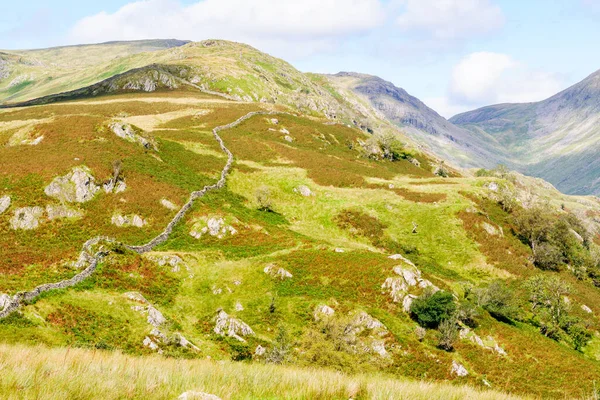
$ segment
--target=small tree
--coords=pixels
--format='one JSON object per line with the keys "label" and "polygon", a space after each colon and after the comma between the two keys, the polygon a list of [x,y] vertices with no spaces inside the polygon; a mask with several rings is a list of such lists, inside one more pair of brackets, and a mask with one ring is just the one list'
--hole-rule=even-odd
{"label": "small tree", "polygon": [[564,298],[572,292],[570,286],[559,278],[555,276],[546,276],[538,275],[529,279],[525,285],[529,292],[529,298],[534,316],[539,320],[542,332],[547,336],[555,337],[557,331],[567,319],[570,308],[570,303]]}
{"label": "small tree", "polygon": [[269,188],[265,186],[262,186],[257,189],[255,194],[256,196],[256,200],[261,211],[272,211],[272,206],[271,193]]}
{"label": "small tree", "polygon": [[438,291],[434,293],[431,291],[427,291],[421,296],[417,298],[412,302],[410,310],[420,324],[425,327],[432,328],[437,328],[441,322],[452,317],[456,309],[453,296],[449,293],[444,291]]}
{"label": "small tree", "polygon": [[518,313],[518,309],[513,291],[502,281],[494,281],[484,288],[480,288],[473,290],[477,304],[489,312],[491,316],[497,319],[506,321],[517,318]]}
{"label": "small tree", "polygon": [[438,343],[438,347],[442,349],[447,351],[451,351],[454,349],[454,345],[457,340],[459,335],[459,331],[457,323],[454,318],[450,318],[445,320],[440,323],[438,330],[440,335]]}

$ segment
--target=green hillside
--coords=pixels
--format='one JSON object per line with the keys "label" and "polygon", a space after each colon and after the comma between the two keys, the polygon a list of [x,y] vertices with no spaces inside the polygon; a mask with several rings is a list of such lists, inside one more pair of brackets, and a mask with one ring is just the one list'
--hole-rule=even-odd
{"label": "green hillside", "polygon": [[[0,393],[11,396],[20,389],[34,397],[45,371],[69,397],[92,398],[80,381],[64,382],[74,369],[83,377],[93,375],[96,389],[106,385],[83,360],[98,356],[114,383],[106,398],[118,398],[122,390],[131,398],[148,397],[156,384],[167,397],[202,388],[223,398],[284,398],[317,367],[324,376],[296,398],[397,398],[400,391],[421,391],[424,398],[509,398],[503,394],[544,398],[591,398],[600,376],[600,284],[598,220],[600,205],[596,198],[564,196],[547,183],[503,170],[457,171],[411,144],[404,135],[357,99],[337,92],[326,77],[300,73],[288,64],[243,45],[211,41],[98,60],[56,80],[56,85],[39,80],[1,99],[9,106],[0,110],[0,294],[1,365],[23,369],[22,354],[37,368],[27,381],[10,374],[0,374]],[[189,367],[204,377],[213,366],[222,375],[234,374],[240,382],[217,394],[218,384],[183,372]],[[165,388],[153,372],[140,370],[147,362],[155,372],[164,368],[173,378]],[[77,348],[73,364],[57,366],[66,348]],[[146,387],[132,386],[121,379],[142,374]],[[277,388],[263,376],[271,372],[286,382]],[[51,348],[45,361],[35,357],[39,345]],[[127,58],[127,70],[107,69],[105,64],[119,65]],[[23,106],[15,102],[51,95]],[[95,71],[115,71],[101,78]],[[403,390],[407,377],[415,386]]]}

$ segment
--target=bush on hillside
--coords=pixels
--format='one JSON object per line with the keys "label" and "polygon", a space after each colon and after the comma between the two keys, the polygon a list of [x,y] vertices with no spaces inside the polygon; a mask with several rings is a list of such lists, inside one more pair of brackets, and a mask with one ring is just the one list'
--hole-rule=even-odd
{"label": "bush on hillside", "polygon": [[437,328],[442,321],[450,319],[454,315],[456,308],[452,294],[444,291],[440,291],[433,293],[429,291],[420,296],[411,303],[410,311],[420,325],[429,328]]}
{"label": "bush on hillside", "polygon": [[453,351],[455,342],[458,340],[459,334],[459,330],[457,322],[454,318],[443,320],[438,327],[439,335],[438,347],[446,351]]}
{"label": "bush on hillside", "polygon": [[519,309],[515,297],[514,292],[502,281],[494,281],[487,286],[487,287],[474,289],[473,292],[477,305],[489,312],[492,317],[502,321],[509,321],[517,318]]}

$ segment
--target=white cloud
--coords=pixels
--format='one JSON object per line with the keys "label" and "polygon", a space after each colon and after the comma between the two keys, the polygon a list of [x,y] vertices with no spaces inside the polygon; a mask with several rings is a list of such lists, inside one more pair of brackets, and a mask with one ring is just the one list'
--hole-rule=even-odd
{"label": "white cloud", "polygon": [[407,31],[416,31],[423,32],[437,39],[445,39],[449,40],[466,38],[478,34],[489,33],[504,26],[505,18],[501,8],[487,0],[397,0],[393,3],[400,6],[403,11],[396,21],[399,27]]}
{"label": "white cloud", "polygon": [[477,107],[491,104],[513,102],[529,102],[542,100],[560,91],[564,83],[557,75],[530,68],[505,54],[488,52],[477,52],[469,55],[462,59],[453,69],[449,90],[450,104],[472,105]]}
{"label": "white cloud", "polygon": [[204,0],[185,6],[176,0],[144,0],[130,3],[111,14],[104,12],[78,20],[70,33],[70,39],[77,43],[169,37],[194,40],[213,38],[235,40],[258,46],[270,51],[285,50],[288,55],[313,49],[326,49],[341,36],[367,31],[381,24],[385,18],[383,8],[379,0]]}

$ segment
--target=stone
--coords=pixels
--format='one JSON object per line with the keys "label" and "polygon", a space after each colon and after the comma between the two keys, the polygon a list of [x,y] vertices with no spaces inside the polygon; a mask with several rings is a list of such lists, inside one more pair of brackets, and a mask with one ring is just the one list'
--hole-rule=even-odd
{"label": "stone", "polygon": [[416,268],[414,263],[400,254],[394,254],[388,257],[389,258],[393,260],[400,260],[411,266],[415,267]]}
{"label": "stone", "polygon": [[6,307],[11,301],[12,300],[10,296],[6,294],[1,294],[0,297],[0,311],[4,310]]}
{"label": "stone", "polygon": [[0,197],[0,214],[4,213],[10,206],[11,202],[11,200],[10,196],[4,196]]}
{"label": "stone", "polygon": [[271,121],[270,122],[273,124],[277,125],[279,123],[278,119],[274,118],[269,120]]}
{"label": "stone", "polygon": [[287,129],[283,128],[279,130],[281,131],[280,132],[286,135],[289,135],[290,133]]}
{"label": "stone", "polygon": [[337,253],[344,253],[345,251],[344,249],[340,248],[336,248],[333,250]]}
{"label": "stone", "polygon": [[146,336],[144,340],[143,341],[143,345],[150,348],[152,350],[158,350],[159,348],[158,344],[153,341],[150,337]]}
{"label": "stone", "polygon": [[114,214],[111,219],[111,223],[119,227],[134,227],[141,228],[148,223],[140,216],[136,214],[128,215],[125,216],[120,214]]}
{"label": "stone", "polygon": [[298,193],[305,197],[307,197],[314,196],[313,191],[312,193],[311,189],[304,185],[300,185],[294,189],[294,192]]}
{"label": "stone", "polygon": [[180,269],[180,265],[183,264],[183,259],[176,255],[162,255],[160,256],[149,256],[148,258],[153,261],[157,263],[159,266],[163,266],[168,265],[172,267],[171,272],[179,272],[181,268]]}
{"label": "stone", "polygon": [[409,294],[405,296],[402,302],[403,307],[403,311],[409,313],[413,302],[417,297],[417,296]]}
{"label": "stone", "polygon": [[179,345],[185,348],[189,348],[196,351],[200,351],[200,349],[188,340],[182,335],[179,333],[177,333],[179,340]]}
{"label": "stone", "polygon": [[33,230],[38,228],[40,223],[39,220],[43,215],[44,211],[41,207],[27,207],[16,209],[13,216],[10,221],[12,229],[17,230],[19,229],[24,230]]}
{"label": "stone", "polygon": [[166,322],[166,320],[162,313],[157,309],[153,306],[149,305],[147,310],[148,312],[147,322],[151,325],[155,327],[158,327]]}
{"label": "stone", "polygon": [[179,207],[170,201],[164,198],[160,200],[160,204],[166,208],[172,210],[178,210],[179,208]]}
{"label": "stone", "polygon": [[235,310],[239,312],[239,311],[243,311],[244,309],[243,305],[239,302],[236,302],[235,306]]}
{"label": "stone", "polygon": [[278,267],[274,264],[268,264],[264,269],[263,271],[267,274],[275,278],[278,278],[282,280],[292,278],[293,276],[290,272],[280,267]]}
{"label": "stone", "polygon": [[398,266],[393,269],[395,273],[403,277],[405,281],[408,286],[416,286],[418,283],[418,279],[420,279],[420,271],[416,269],[412,270],[404,268]]}
{"label": "stone", "polygon": [[592,309],[586,305],[581,305],[581,309],[585,312],[590,314],[593,313]]}
{"label": "stone", "polygon": [[94,176],[92,174],[90,169],[84,166],[79,166],[73,168],[68,174],[54,178],[52,182],[45,188],[45,194],[49,196],[57,199],[62,202],[74,202],[83,203],[92,200],[100,189],[100,186],[96,185]]}
{"label": "stone", "polygon": [[371,344],[371,350],[382,357],[386,357],[388,356],[388,352],[385,348],[385,342],[382,340],[374,340]]}
{"label": "stone", "polygon": [[367,329],[372,331],[376,331],[377,335],[383,336],[388,333],[387,328],[378,320],[374,318],[366,312],[360,311],[353,320],[352,325],[358,330],[357,334]]}
{"label": "stone", "polygon": [[232,337],[242,342],[245,342],[244,336],[254,335],[254,332],[247,324],[240,320],[230,316],[223,310],[219,309],[217,312],[216,321],[214,329],[214,332],[219,335]]}
{"label": "stone", "polygon": [[152,149],[157,150],[156,146],[147,139],[140,135],[136,133],[132,126],[130,124],[119,122],[115,122],[110,125],[110,129],[119,137],[133,143],[137,143],[148,149]]}
{"label": "stone", "polygon": [[464,377],[468,375],[469,374],[465,367],[461,364],[453,360],[451,369],[451,373],[460,377]]}
{"label": "stone", "polygon": [[224,238],[228,234],[233,235],[237,234],[237,230],[232,226],[226,224],[223,218],[219,217],[209,217],[204,224],[204,222],[195,223],[190,232],[190,235],[196,239],[200,239],[203,235],[208,233],[211,236],[216,237],[220,239]]}
{"label": "stone", "polygon": [[495,182],[490,182],[487,186],[488,189],[493,192],[497,192],[499,189],[499,187],[497,183]]}
{"label": "stone", "polygon": [[403,298],[408,288],[403,278],[399,277],[388,277],[382,285],[382,289],[385,291],[389,291],[393,302],[400,302]]}
{"label": "stone", "polygon": [[254,354],[259,357],[264,355],[266,353],[266,349],[263,346],[259,345],[258,345],[255,350]]}
{"label": "stone", "polygon": [[77,219],[83,217],[83,212],[80,210],[70,208],[65,205],[46,205],[46,213],[49,220],[52,220],[66,218]]}
{"label": "stone", "polygon": [[145,304],[149,303],[148,302],[143,295],[137,292],[127,292],[123,295],[126,297],[130,300],[140,303]]}
{"label": "stone", "polygon": [[183,393],[176,399],[181,400],[221,400],[221,398],[215,395],[202,392],[192,391],[188,391]]}
{"label": "stone", "polygon": [[318,321],[326,319],[334,315],[336,311],[332,308],[326,305],[320,305],[318,306],[317,306],[314,312],[314,317],[315,321]]}
{"label": "stone", "polygon": [[489,235],[494,236],[498,236],[499,234],[499,233],[498,229],[494,226],[486,222],[482,222],[482,227]]}
{"label": "stone", "polygon": [[285,135],[284,138],[284,140],[290,143],[292,143],[294,139],[293,138],[293,137],[289,135]]}

